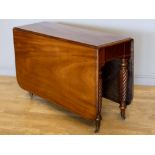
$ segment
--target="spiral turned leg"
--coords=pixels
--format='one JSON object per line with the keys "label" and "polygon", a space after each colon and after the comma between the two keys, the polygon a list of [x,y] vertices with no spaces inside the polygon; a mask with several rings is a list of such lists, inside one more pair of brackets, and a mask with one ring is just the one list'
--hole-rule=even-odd
{"label": "spiral turned leg", "polygon": [[121,115],[122,119],[125,119],[126,118],[125,114],[126,106],[127,90],[128,74],[128,63],[127,59],[122,59],[121,67],[120,72],[120,107]]}
{"label": "spiral turned leg", "polygon": [[96,120],[96,128],[95,133],[99,132],[100,128],[100,126],[102,118],[101,114],[102,104],[102,71],[100,71],[99,75],[98,90],[98,110]]}

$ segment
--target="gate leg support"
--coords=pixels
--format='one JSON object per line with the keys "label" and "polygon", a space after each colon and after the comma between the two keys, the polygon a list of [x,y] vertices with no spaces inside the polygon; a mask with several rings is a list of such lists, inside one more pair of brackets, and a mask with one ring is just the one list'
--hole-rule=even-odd
{"label": "gate leg support", "polygon": [[96,125],[96,128],[95,133],[99,132],[100,128],[100,126],[102,118],[101,114],[102,104],[102,71],[99,72],[98,88],[98,105],[97,112],[96,123],[95,121]]}
{"label": "gate leg support", "polygon": [[128,74],[128,60],[123,58],[122,60],[120,72],[120,111],[122,119],[125,119],[126,117],[125,113],[126,109],[126,105],[127,91]]}

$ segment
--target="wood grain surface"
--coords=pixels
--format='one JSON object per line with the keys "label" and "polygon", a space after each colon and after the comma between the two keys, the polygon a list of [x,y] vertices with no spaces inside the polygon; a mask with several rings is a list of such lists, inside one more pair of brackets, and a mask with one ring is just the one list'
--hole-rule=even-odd
{"label": "wood grain surface", "polygon": [[98,77],[97,66],[97,53],[95,49],[55,39],[56,38],[49,38],[30,33],[30,32],[19,31],[14,29],[15,54],[16,62],[16,67],[17,79],[20,86],[24,89],[47,99],[61,105],[78,114],[85,118],[95,120],[96,116],[97,97],[97,81]]}
{"label": "wood grain surface", "polygon": [[30,31],[31,33],[35,33],[35,34],[53,38],[54,37],[57,39],[64,40],[70,42],[72,42],[85,45],[96,48],[97,47],[101,47],[113,44],[115,44],[131,40],[132,39],[127,36],[114,33],[110,33],[108,32],[91,29],[85,28],[79,28],[81,27],[61,23],[43,22],[40,23],[32,24],[24,26],[19,26],[21,27],[15,28],[17,29],[25,31]]}
{"label": "wood grain surface", "polygon": [[[17,135],[22,134],[26,135],[31,134],[43,134],[47,135],[52,134],[75,134],[79,135],[84,134],[94,134],[94,125],[91,121],[87,121],[72,113],[54,104],[52,104],[46,100],[36,96],[31,100],[29,94],[18,86],[17,82],[15,77],[0,77],[0,134],[15,134]],[[132,104],[128,107],[126,115],[127,115],[127,119],[125,121],[120,118],[120,114],[118,104],[110,101],[103,98],[102,101],[103,106],[102,109],[102,122],[99,134],[102,135],[116,135],[124,134],[123,135],[141,134],[150,135],[155,134],[155,87],[139,86],[135,86],[134,93],[135,91],[135,97]]]}

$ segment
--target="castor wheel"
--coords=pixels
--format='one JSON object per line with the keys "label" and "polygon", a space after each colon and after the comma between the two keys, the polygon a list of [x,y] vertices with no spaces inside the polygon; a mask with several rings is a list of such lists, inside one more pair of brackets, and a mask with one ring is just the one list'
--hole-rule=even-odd
{"label": "castor wheel", "polygon": [[95,122],[96,124],[95,134],[96,133],[98,133],[100,129],[101,122],[102,118],[101,115],[98,115]]}
{"label": "castor wheel", "polygon": [[31,92],[29,92],[30,98],[33,99],[34,94]]}
{"label": "castor wheel", "polygon": [[121,117],[124,121],[126,119],[125,112],[126,111],[121,111]]}
{"label": "castor wheel", "polygon": [[126,119],[125,110],[126,109],[121,109],[120,113],[121,115],[121,117],[124,121]]}

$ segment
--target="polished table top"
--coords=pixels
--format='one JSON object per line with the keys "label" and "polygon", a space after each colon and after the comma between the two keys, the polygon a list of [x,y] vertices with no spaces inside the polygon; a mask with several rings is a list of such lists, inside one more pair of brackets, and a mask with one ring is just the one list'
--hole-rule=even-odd
{"label": "polished table top", "polygon": [[84,28],[82,28],[78,26],[65,24],[63,23],[41,22],[41,23],[37,23],[19,27],[18,28],[25,31],[25,30],[28,31],[42,35],[45,35],[50,37],[54,37],[58,39],[61,39],[73,42],[78,42],[76,43],[82,44],[96,48],[98,48],[113,44],[118,44],[116,43],[127,41],[132,39],[126,36],[113,33],[105,32],[100,30]]}

